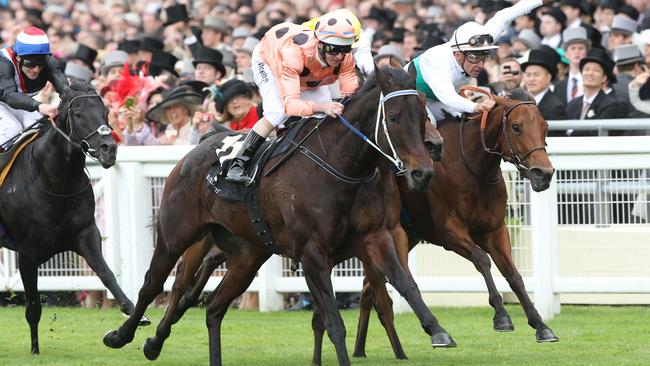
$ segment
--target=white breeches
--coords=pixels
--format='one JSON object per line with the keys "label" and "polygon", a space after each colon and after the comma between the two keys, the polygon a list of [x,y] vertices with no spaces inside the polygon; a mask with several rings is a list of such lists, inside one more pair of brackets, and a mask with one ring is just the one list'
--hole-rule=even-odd
{"label": "white breeches", "polygon": [[23,110],[17,110],[13,109],[3,102],[0,102],[0,144],[3,144],[16,135],[20,134],[24,129],[32,124],[43,116],[40,112],[36,111],[30,112]]}

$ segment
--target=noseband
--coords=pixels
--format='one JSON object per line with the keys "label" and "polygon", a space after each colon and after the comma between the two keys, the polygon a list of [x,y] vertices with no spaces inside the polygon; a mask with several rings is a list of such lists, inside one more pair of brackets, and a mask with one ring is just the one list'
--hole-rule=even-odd
{"label": "noseband", "polygon": [[71,101],[69,102],[65,110],[65,114],[69,134],[67,134],[63,131],[54,123],[52,123],[54,130],[76,149],[92,159],[98,160],[90,154],[97,152],[98,150],[90,147],[88,140],[96,134],[103,136],[110,135],[112,130],[108,124],[102,124],[94,131],[93,131],[83,138],[79,139],[79,142],[73,141],[72,137],[77,137],[74,132],[72,120],[73,116],[71,113],[72,107],[75,102],[81,99],[88,98],[99,98],[101,101],[101,96],[94,94],[86,94],[73,97]]}
{"label": "noseband", "polygon": [[[519,106],[524,105],[536,104],[532,101],[520,101],[509,108],[505,108],[503,114],[500,132],[496,142],[495,146],[499,146],[504,135],[506,138],[506,144],[508,151],[508,155],[494,148],[488,148],[485,139],[485,132],[488,112],[483,112],[481,116],[480,135],[483,150],[488,153],[496,155],[505,161],[513,164],[519,172],[527,174],[530,169],[523,163],[534,151],[546,151],[545,146],[541,146],[533,148],[528,151],[520,157],[513,143],[507,128],[508,124],[508,118],[511,112]],[[478,179],[484,183],[491,184],[497,184],[501,179],[501,174],[494,178],[486,179],[482,177],[472,169],[470,168],[468,160],[464,150],[462,127],[464,122],[461,122],[461,132],[460,134],[462,155],[466,166],[471,173]],[[488,95],[489,99],[495,99],[492,94],[482,89],[466,85],[460,88],[460,95],[465,96],[465,90],[470,90]],[[474,117],[470,117],[470,119],[478,119],[478,114]]]}

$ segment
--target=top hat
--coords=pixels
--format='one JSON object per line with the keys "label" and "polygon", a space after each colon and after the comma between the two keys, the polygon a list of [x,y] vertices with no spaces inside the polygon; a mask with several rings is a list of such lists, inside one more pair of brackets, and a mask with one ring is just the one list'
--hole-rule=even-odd
{"label": "top hat", "polygon": [[215,16],[208,16],[204,19],[202,27],[203,28],[211,29],[217,32],[223,33],[227,33],[228,31],[228,27],[225,20],[223,18]]}
{"label": "top hat", "polygon": [[554,63],[552,58],[549,56],[548,52],[540,49],[535,49],[530,51],[529,55],[528,60],[521,65],[521,69],[525,72],[526,68],[531,65],[535,65],[540,66],[547,70],[551,75],[553,81],[556,77],[557,71],[557,63]]}
{"label": "top hat", "polygon": [[100,69],[100,73],[105,76],[110,68],[116,67],[120,67],[127,63],[128,59],[128,53],[124,51],[118,50],[114,50],[116,51],[111,51],[104,54],[101,64]]}
{"label": "top hat", "polygon": [[79,44],[74,54],[69,57],[70,60],[75,59],[81,60],[85,64],[94,72],[95,70],[93,64],[97,55],[97,51],[83,44]]}
{"label": "top hat", "polygon": [[212,65],[220,72],[222,76],[226,74],[225,68],[223,62],[223,54],[218,50],[207,47],[201,47],[197,49],[196,54],[192,62],[195,68],[198,63],[204,63]]}
{"label": "top hat", "polygon": [[140,40],[135,39],[131,39],[129,40],[124,40],[118,43],[118,50],[124,51],[125,52],[129,54],[132,54],[137,53],[140,48],[141,42]]}
{"label": "top hat", "polygon": [[163,42],[160,39],[152,37],[143,37],[140,43],[140,45],[139,50],[146,51],[150,52],[161,51],[163,50],[164,46]]}
{"label": "top hat", "polygon": [[565,25],[566,27],[566,15],[559,8],[555,7],[550,7],[545,9],[542,13],[542,15],[548,15],[552,17],[559,23],[564,27]]}
{"label": "top hat", "polygon": [[175,66],[178,60],[173,54],[163,51],[154,51],[153,54],[152,60],[150,64],[150,72],[152,76],[159,76],[162,69],[168,71],[177,77],[179,76],[175,69]]}
{"label": "top hat", "polygon": [[585,44],[588,49],[591,45],[591,41],[587,38],[587,31],[584,27],[580,26],[579,27],[569,28],[565,29],[562,34],[563,43],[561,48],[566,49],[569,45],[577,43],[581,43]]}
{"label": "top hat", "polygon": [[629,64],[639,63],[644,64],[645,60],[638,46],[634,44],[629,44],[627,45],[621,45],[614,48],[613,53],[613,58],[616,66],[631,65]]}
{"label": "top hat", "polygon": [[174,24],[178,22],[189,21],[189,18],[186,6],[183,4],[175,4],[164,9],[166,14],[166,21],[163,25],[164,27]]}
{"label": "top hat", "polygon": [[580,61],[580,71],[582,71],[586,63],[591,62],[595,62],[601,65],[604,71],[607,76],[610,83],[615,83],[617,79],[613,73],[613,70],[615,65],[609,56],[606,50],[599,48],[593,48],[588,52],[587,56]]}

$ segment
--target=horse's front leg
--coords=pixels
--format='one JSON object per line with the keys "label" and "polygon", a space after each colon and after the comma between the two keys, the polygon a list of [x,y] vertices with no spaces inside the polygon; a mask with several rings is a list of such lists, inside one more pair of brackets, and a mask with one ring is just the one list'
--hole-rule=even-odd
{"label": "horse's front leg", "polygon": [[244,293],[254,279],[257,272],[261,266],[270,256],[269,254],[251,246],[250,251],[241,251],[247,254],[241,254],[231,257],[228,263],[228,269],[221,282],[207,300],[206,313],[206,324],[208,328],[210,356],[210,366],[222,366],[221,351],[221,323],[232,301],[239,296]]}
{"label": "horse's front leg", "polygon": [[38,326],[42,312],[42,306],[37,285],[38,279],[38,262],[34,259],[20,253],[18,257],[19,265],[19,269],[25,292],[26,302],[25,316],[30,328],[31,338],[31,354],[39,354]]}
{"label": "horse's front leg", "polygon": [[322,318],[319,312],[318,306],[313,306],[312,321],[312,327],[314,338],[314,347],[312,361],[312,366],[320,366],[322,362],[322,350],[323,336],[326,329]]}
{"label": "horse's front leg", "polygon": [[[76,252],[85,259],[87,263],[100,279],[104,285],[113,295],[120,305],[121,311],[128,316],[132,314],[134,310],[134,305],[119,286],[114,274],[106,263],[102,254],[101,243],[101,235],[96,225],[92,225],[81,233],[77,242]],[[145,326],[150,324],[150,320],[143,316],[138,325]]]}
{"label": "horse's front leg", "polygon": [[362,259],[366,265],[371,265],[379,273],[386,277],[389,281],[407,301],[420,321],[422,327],[431,337],[432,347],[455,347],[456,344],[451,337],[440,325],[438,321],[425,304],[422,298],[416,283],[411,275],[402,267],[396,251],[396,244],[404,246],[408,249],[408,241],[404,242],[396,243],[393,238],[407,238],[402,228],[398,225],[394,230],[399,230],[403,231],[399,235],[391,234],[388,230],[382,229],[369,234],[363,239],[362,248]]}
{"label": "horse's front leg", "polygon": [[508,282],[511,288],[518,298],[527,316],[529,325],[536,330],[536,338],[538,342],[556,342],[560,339],[555,336],[551,329],[545,324],[536,309],[527,292],[522,278],[511,258],[511,246],[508,229],[504,224],[501,228],[492,234],[486,241],[486,246],[495,263],[502,274]]}
{"label": "horse's front leg", "polygon": [[337,354],[339,365],[348,366],[350,362],[345,342],[346,332],[344,324],[336,303],[331,280],[331,267],[330,269],[328,258],[316,242],[310,241],[305,248],[301,257],[301,261],[306,281],[330,339],[334,345]]}

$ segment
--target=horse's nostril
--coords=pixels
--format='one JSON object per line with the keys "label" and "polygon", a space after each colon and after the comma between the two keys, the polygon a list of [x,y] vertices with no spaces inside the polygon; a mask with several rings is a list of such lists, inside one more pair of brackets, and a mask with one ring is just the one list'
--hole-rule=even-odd
{"label": "horse's nostril", "polygon": [[426,141],[425,143],[425,147],[429,153],[434,152],[436,151],[436,145],[433,143],[429,141]]}

